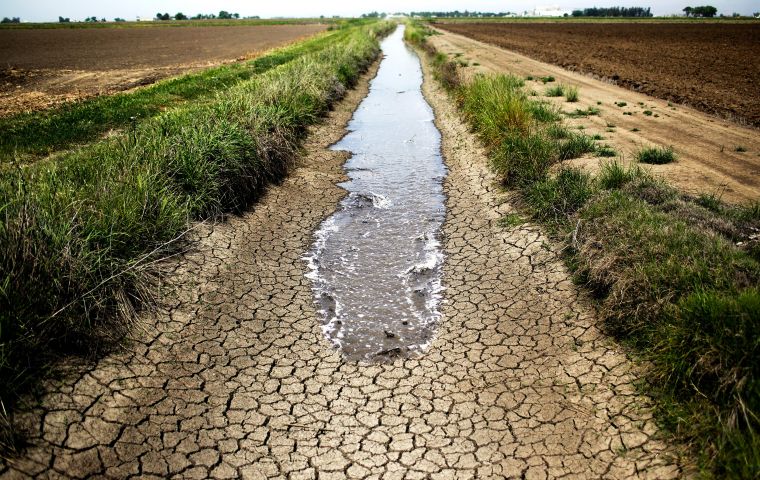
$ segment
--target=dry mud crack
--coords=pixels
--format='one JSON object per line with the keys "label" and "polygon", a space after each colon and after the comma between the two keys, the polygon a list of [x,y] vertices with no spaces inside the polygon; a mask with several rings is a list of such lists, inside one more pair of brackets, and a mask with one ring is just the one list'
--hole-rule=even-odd
{"label": "dry mud crack", "polygon": [[129,347],[49,384],[43,402],[16,418],[28,433],[31,445],[23,455],[0,466],[0,478],[54,477],[301,478],[672,478],[683,473],[669,448],[658,440],[647,402],[632,386],[637,373],[621,351],[598,332],[593,310],[571,281],[549,240],[530,224],[509,231],[498,226],[498,218],[511,208],[494,187],[483,156],[442,92],[427,80],[423,89],[437,115],[449,174],[445,182],[448,213],[443,229],[445,250],[443,319],[436,338],[425,355],[380,365],[345,362],[323,337],[302,258],[312,244],[312,233],[345,193],[334,185],[345,178],[341,167],[346,155],[325,148],[340,138],[353,110],[367,91],[366,79],[310,137],[302,163],[281,185],[272,188],[252,212],[203,229],[196,249],[178,263],[170,281],[177,287],[162,310],[145,317]]}

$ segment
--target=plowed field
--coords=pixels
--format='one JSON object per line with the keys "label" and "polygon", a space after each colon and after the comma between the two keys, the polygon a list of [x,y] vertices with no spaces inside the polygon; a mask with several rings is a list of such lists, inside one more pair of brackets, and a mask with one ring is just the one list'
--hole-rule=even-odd
{"label": "plowed field", "polygon": [[691,24],[647,23],[437,23],[437,27],[510,50],[575,71],[589,73],[612,80],[625,87],[660,98],[691,106],[703,111],[758,126],[760,121],[760,24],[695,23]]}
{"label": "plowed field", "polygon": [[65,101],[114,92],[152,83],[162,78],[240,58],[250,57],[260,52],[324,30],[327,25],[313,24],[297,25],[268,25],[246,26],[122,28],[0,30],[0,115],[8,115],[24,110],[34,110]]}

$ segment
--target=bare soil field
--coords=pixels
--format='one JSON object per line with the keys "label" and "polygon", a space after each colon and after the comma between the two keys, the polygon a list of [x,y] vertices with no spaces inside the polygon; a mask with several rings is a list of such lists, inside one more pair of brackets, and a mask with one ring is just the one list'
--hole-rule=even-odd
{"label": "bare soil field", "polygon": [[[442,35],[433,35],[429,40],[438,50],[468,62],[469,66],[462,69],[465,75],[480,73],[509,73],[534,80],[526,81],[526,87],[544,100],[554,103],[563,111],[569,113],[579,110],[597,109],[593,115],[570,115],[566,121],[568,125],[590,135],[600,135],[600,143],[611,146],[624,161],[632,161],[637,150],[650,146],[672,146],[678,158],[675,162],[663,165],[646,165],[655,173],[663,176],[684,192],[696,195],[703,193],[714,194],[726,201],[740,203],[760,199],[760,136],[757,129],[715,117],[685,106],[677,105],[603,81],[588,75],[574,72],[460,35],[444,31]],[[579,87],[579,102],[566,102],[564,97],[552,98],[545,95],[546,88],[560,84]],[[588,155],[571,161],[575,165],[594,171],[609,158]],[[539,78],[552,75],[557,81],[544,84]]]}
{"label": "bare soil field", "polygon": [[440,28],[520,53],[570,70],[594,74],[636,91],[696,108],[703,111],[760,127],[760,100],[757,85],[760,80],[760,24],[725,24],[711,23],[689,24],[657,23],[437,23]]}
{"label": "bare soil field", "polygon": [[0,30],[0,115],[9,115],[20,111],[44,108],[64,101],[111,93],[149,84],[166,77],[235,60],[253,57],[259,52],[323,31],[327,26],[316,24],[301,25],[275,25],[177,28],[169,27],[137,28]]}

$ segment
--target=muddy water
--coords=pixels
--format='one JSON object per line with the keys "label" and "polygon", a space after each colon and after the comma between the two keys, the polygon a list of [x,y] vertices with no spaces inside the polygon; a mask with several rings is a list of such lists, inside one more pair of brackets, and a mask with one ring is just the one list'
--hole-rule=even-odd
{"label": "muddy water", "polygon": [[323,222],[316,234],[316,240],[308,259],[310,270],[309,275],[322,316],[324,334],[350,360],[380,361],[423,351],[432,339],[439,315],[441,265],[443,258],[437,238],[444,218],[444,199],[442,182],[446,172],[440,153],[440,135],[433,122],[433,112],[421,93],[422,75],[419,58],[403,43],[403,25],[381,43],[384,57],[368,94],[356,111],[348,127],[349,133],[333,149],[350,151],[351,155],[345,166],[350,180],[340,185],[349,192],[336,213]]}

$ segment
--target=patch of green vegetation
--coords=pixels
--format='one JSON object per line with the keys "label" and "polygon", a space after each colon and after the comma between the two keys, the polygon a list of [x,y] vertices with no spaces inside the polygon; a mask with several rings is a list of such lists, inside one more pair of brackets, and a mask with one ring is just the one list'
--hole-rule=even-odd
{"label": "patch of green vegetation", "polygon": [[551,76],[542,76],[544,77],[540,77],[540,81],[545,84],[548,83],[553,82],[555,81],[555,77]]}
{"label": "patch of green vegetation", "polygon": [[8,409],[42,365],[59,354],[96,351],[112,339],[120,339],[136,309],[151,302],[157,262],[181,248],[190,222],[241,210],[263,192],[267,184],[283,177],[293,163],[308,126],[317,123],[380,53],[377,37],[391,31],[393,24],[377,22],[367,26],[349,29],[338,42],[220,91],[212,102],[186,104],[135,126],[129,135],[113,137],[61,155],[0,174],[0,210],[4,213],[0,230],[0,270],[4,288],[0,289],[0,401]]}
{"label": "patch of green vegetation", "polygon": [[275,50],[251,61],[226,65],[158,82],[153,85],[130,92],[92,98],[78,102],[68,103],[40,112],[24,113],[0,119],[0,166],[14,160],[25,163],[52,152],[97,139],[109,130],[125,128],[134,123],[136,118],[140,122],[153,117],[166,110],[190,102],[208,101],[213,103],[215,94],[309,53],[315,53],[342,41],[349,34],[347,30],[336,30],[298,44]]}
{"label": "patch of green vegetation", "polygon": [[600,109],[590,106],[585,109],[577,109],[572,112],[566,113],[567,116],[572,118],[585,117],[592,116],[600,114]]}
{"label": "patch of green vegetation", "polygon": [[600,134],[594,134],[592,137],[592,139],[598,141],[600,140],[604,140],[604,137]]}
{"label": "patch of green vegetation", "polygon": [[532,81],[534,80],[534,76],[530,75],[526,76],[526,81]]}
{"label": "patch of green vegetation", "polygon": [[635,157],[638,162],[650,164],[657,164],[657,165],[670,163],[676,160],[676,156],[672,148],[673,147],[645,147],[636,152]]}
{"label": "patch of green vegetation", "polygon": [[653,114],[654,113],[650,110],[644,110],[642,113],[647,116],[652,116]]}
{"label": "patch of green vegetation", "polygon": [[582,134],[575,134],[568,137],[565,141],[558,144],[558,156],[559,160],[567,160],[580,157],[584,154],[595,151],[595,146],[594,142],[590,136]]}
{"label": "patch of green vegetation", "polygon": [[525,219],[524,219],[516,213],[510,213],[499,219],[498,225],[503,228],[510,229],[525,223]]}
{"label": "patch of green vegetation", "polygon": [[745,147],[741,146],[736,146],[734,149],[735,152],[747,152],[747,149]]}
{"label": "patch of green vegetation", "polygon": [[615,105],[622,108],[623,107],[627,106],[627,103],[623,101],[618,101],[620,102],[615,102]]}
{"label": "patch of green vegetation", "polygon": [[617,152],[611,146],[607,145],[603,145],[596,148],[596,155],[602,157],[615,157],[617,156]]}
{"label": "patch of green vegetation", "polygon": [[564,95],[565,93],[565,86],[560,84],[550,87],[545,90],[545,95],[549,97],[559,97]]}
{"label": "patch of green vegetation", "polygon": [[[567,102],[576,102],[580,99],[579,98],[578,88],[574,86],[568,86],[565,90],[565,98]],[[602,102],[598,102],[599,105]]]}

